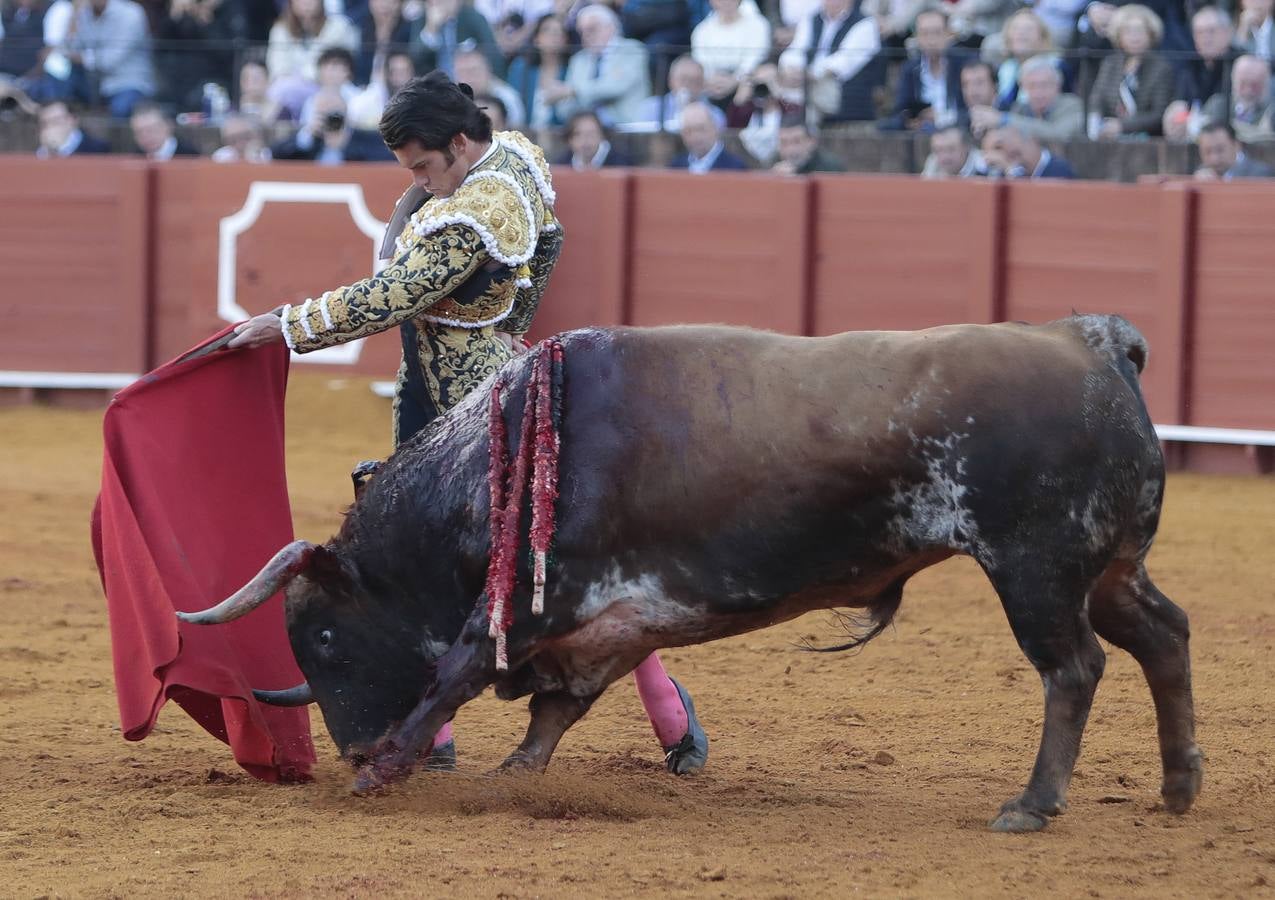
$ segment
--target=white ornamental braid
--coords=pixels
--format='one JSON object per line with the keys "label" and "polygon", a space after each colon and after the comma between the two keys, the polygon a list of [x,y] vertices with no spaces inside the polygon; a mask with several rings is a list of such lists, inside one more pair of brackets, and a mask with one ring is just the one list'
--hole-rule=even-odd
{"label": "white ornamental braid", "polygon": [[546,576],[546,555],[544,551],[538,551],[534,554],[533,577],[533,588],[532,611],[533,615],[539,615],[543,613]]}
{"label": "white ornamental braid", "polygon": [[285,344],[290,352],[295,352],[295,347],[290,333],[290,329],[288,323],[288,315],[291,309],[293,308],[291,304],[285,304],[280,313],[280,320],[283,337]]}
{"label": "white ornamental braid", "polygon": [[426,313],[421,314],[420,318],[433,323],[469,329],[480,328],[496,324],[509,315],[515,302],[511,300],[510,304],[501,312],[495,316],[481,321],[460,320]]}
{"label": "white ornamental braid", "polygon": [[556,194],[541,169],[533,154],[517,143],[511,140],[499,139],[499,143],[508,151],[519,157],[527,166],[545,203],[551,207],[556,201]]}
{"label": "white ornamental braid", "polygon": [[506,634],[503,624],[505,612],[505,604],[501,602],[495,604],[490,617],[489,632],[489,637],[494,638],[496,643],[496,669],[500,671],[508,670],[508,660]]}
{"label": "white ornamental braid", "polygon": [[511,189],[521,202],[528,226],[528,246],[516,255],[507,255],[502,252],[494,235],[470,215],[454,213],[424,218],[415,223],[413,229],[418,236],[427,236],[454,224],[464,224],[471,228],[479,235],[492,258],[509,266],[517,266],[529,261],[534,253],[540,230],[529,199],[514,179],[506,173],[493,171],[481,171],[470,175],[471,180],[493,180],[501,182]]}
{"label": "white ornamental braid", "polygon": [[329,307],[329,302],[331,298],[331,292],[325,292],[322,296],[319,302],[319,306],[325,330],[331,331],[334,326]]}
{"label": "white ornamental braid", "polygon": [[301,307],[298,315],[301,326],[307,340],[313,340],[315,335],[308,321],[310,310],[313,300],[308,298]]}

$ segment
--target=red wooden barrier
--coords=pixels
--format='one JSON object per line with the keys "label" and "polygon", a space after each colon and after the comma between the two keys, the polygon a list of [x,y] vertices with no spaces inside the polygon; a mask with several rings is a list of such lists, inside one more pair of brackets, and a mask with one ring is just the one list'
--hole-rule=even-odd
{"label": "red wooden barrier", "polygon": [[807,267],[806,227],[808,188],[804,181],[748,173],[705,176],[682,173],[634,170],[633,174],[631,264],[631,324],[648,325],[685,322],[738,324],[802,334],[805,324],[803,293]]}
{"label": "red wooden barrier", "polygon": [[9,157],[0,162],[0,319],[0,370],[7,372],[87,373],[91,375],[138,374],[147,370],[148,283],[151,248],[147,230],[148,170],[144,161],[113,161],[109,164],[74,159],[55,166],[39,160]]}
{"label": "red wooden barrier", "polygon": [[1119,313],[1138,326],[1151,346],[1151,361],[1142,383],[1155,421],[1182,425],[1181,367],[1187,283],[1184,266],[1189,195],[1179,186],[1153,187],[1096,183],[1033,182],[1007,185],[1007,237],[1005,253],[1005,319],[1044,322],[1076,312]]}
{"label": "red wooden barrier", "polygon": [[628,215],[629,179],[624,171],[576,172],[569,168],[559,167],[553,170],[553,183],[557,198],[555,209],[565,233],[564,250],[551,278],[549,289],[537,312],[532,337],[543,337],[584,325],[616,325],[624,322],[628,269]]}
{"label": "red wooden barrier", "polygon": [[1244,185],[1212,185],[1199,188],[1195,321],[1188,393],[1192,422],[1220,427],[1275,428],[1275,215],[1275,188],[1250,181]]}
{"label": "red wooden barrier", "polygon": [[957,322],[990,322],[996,319],[997,198],[1000,185],[985,181],[931,183],[903,177],[857,178],[826,176],[815,179],[813,313],[812,332],[819,335],[859,329],[907,330]]}

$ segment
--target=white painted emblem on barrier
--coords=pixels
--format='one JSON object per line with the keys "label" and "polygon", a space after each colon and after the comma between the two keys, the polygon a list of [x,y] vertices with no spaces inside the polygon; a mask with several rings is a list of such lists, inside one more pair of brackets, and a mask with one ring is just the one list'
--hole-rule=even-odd
{"label": "white painted emblem on barrier", "polygon": [[[239,236],[253,225],[267,202],[310,203],[340,203],[346,205],[359,229],[372,240],[371,271],[379,270],[378,251],[386,225],[371,213],[366,203],[361,185],[356,183],[332,184],[296,182],[252,182],[245,204],[239,211],[220,220],[219,232],[218,287],[217,313],[220,318],[229,322],[243,321],[251,316],[238,304],[236,296],[237,242]],[[349,365],[356,363],[360,356],[363,340],[353,342],[302,355],[293,353],[293,359],[308,362]]]}

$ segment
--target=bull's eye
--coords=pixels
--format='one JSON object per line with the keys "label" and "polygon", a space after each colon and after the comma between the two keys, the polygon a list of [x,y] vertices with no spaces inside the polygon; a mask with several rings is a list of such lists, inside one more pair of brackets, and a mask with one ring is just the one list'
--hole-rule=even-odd
{"label": "bull's eye", "polygon": [[330,644],[333,637],[331,629],[322,629],[318,635],[318,640],[321,645],[326,646]]}

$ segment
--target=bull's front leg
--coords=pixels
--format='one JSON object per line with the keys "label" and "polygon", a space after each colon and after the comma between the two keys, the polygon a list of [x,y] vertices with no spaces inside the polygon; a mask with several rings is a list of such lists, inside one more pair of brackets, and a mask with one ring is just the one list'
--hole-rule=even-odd
{"label": "bull's front leg", "polygon": [[404,721],[381,742],[368,763],[360,768],[355,780],[354,793],[361,794],[375,792],[391,781],[410,774],[422,747],[451,719],[462,705],[482,693],[495,679],[494,645],[487,635],[488,628],[484,603],[480,603],[466,624],[459,638],[439,660],[435,683]]}
{"label": "bull's front leg", "polygon": [[534,694],[529,703],[531,718],[525,738],[519,746],[499,767],[503,771],[544,772],[563,734],[588,711],[601,692],[582,697],[578,697],[564,691]]}

